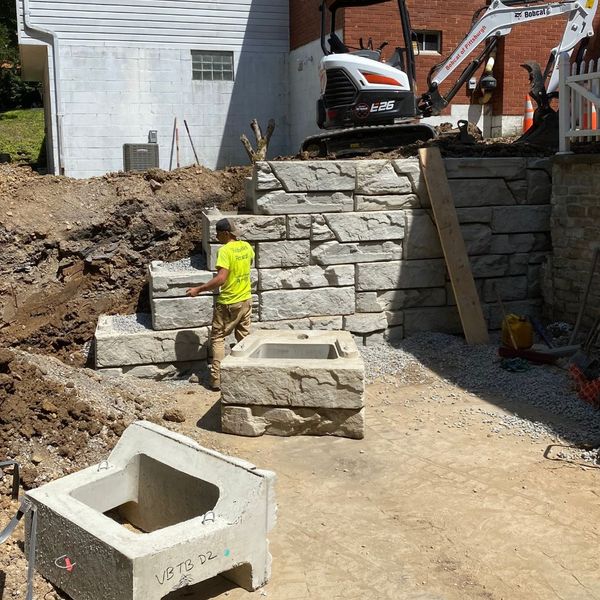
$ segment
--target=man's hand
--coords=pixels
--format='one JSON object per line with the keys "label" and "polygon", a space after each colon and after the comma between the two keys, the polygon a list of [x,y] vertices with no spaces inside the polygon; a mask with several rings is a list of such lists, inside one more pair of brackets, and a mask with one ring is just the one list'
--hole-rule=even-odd
{"label": "man's hand", "polygon": [[195,297],[199,295],[200,294],[202,290],[202,286],[200,286],[196,287],[190,288],[186,290],[186,295],[191,297]]}

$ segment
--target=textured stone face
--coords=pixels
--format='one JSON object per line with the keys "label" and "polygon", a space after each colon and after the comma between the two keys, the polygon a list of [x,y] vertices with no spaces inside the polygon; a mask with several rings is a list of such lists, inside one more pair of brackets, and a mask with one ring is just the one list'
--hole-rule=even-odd
{"label": "textured stone face", "polygon": [[386,329],[388,325],[385,313],[381,312],[382,313],[367,313],[351,315],[344,317],[344,329],[353,333],[365,333],[365,334]]}
{"label": "textured stone face", "polygon": [[269,163],[277,179],[282,182],[284,189],[288,192],[341,191],[351,191],[355,189],[356,170],[354,161],[283,161]]}
{"label": "textured stone face", "polygon": [[338,409],[320,409],[302,408],[222,406],[221,411],[222,432],[238,435],[256,437],[264,434],[282,436],[311,435],[327,435],[359,439],[364,438],[365,409],[350,410]]}
{"label": "textured stone face", "polygon": [[301,214],[297,215],[291,215],[287,216],[287,226],[288,238],[292,240],[297,239],[306,239],[310,238],[311,230],[311,216],[307,214]]}
{"label": "textured stone face", "polygon": [[[192,361],[206,359],[209,334],[209,327],[180,330],[155,331],[150,328],[148,324],[143,324],[138,321],[121,317],[102,316],[99,320],[95,335],[96,347],[96,367],[110,367]],[[144,323],[149,322],[149,315],[145,315]]]}
{"label": "textured stone face", "polygon": [[440,287],[445,285],[446,272],[443,260],[432,259],[434,260],[394,261],[365,265],[359,264],[357,268],[357,290],[363,291],[392,290],[398,289]]}
{"label": "textured stone face", "polygon": [[[350,366],[340,364],[340,360],[320,361],[330,363],[324,366],[313,360],[305,361],[294,360],[292,364],[277,367],[274,360],[270,364],[258,365],[255,360],[250,364],[237,364],[231,356],[223,360],[221,377],[222,389],[221,404],[297,407],[358,409],[363,407],[364,379],[364,368],[361,361],[357,360]],[[307,366],[303,366],[303,362],[307,362]]]}
{"label": "textured stone face", "polygon": [[442,258],[443,254],[437,229],[428,212],[424,210],[414,210],[410,211],[406,211],[406,233],[404,243],[404,258],[408,260],[419,259]]}
{"label": "textured stone face", "polygon": [[422,207],[430,207],[430,202],[429,195],[424,177],[421,170],[418,158],[412,158],[410,159],[400,159],[393,161],[394,168],[399,174],[407,176],[411,183],[412,189],[419,199]]}
{"label": "textured stone face", "polygon": [[448,181],[451,190],[454,203],[456,207],[469,207],[492,206],[515,205],[516,201],[511,191],[503,179],[456,179]]}
{"label": "textured stone face", "polygon": [[203,244],[212,243],[217,243],[216,230],[215,226],[217,221],[223,218],[231,219],[239,229],[241,234],[240,238],[246,241],[256,241],[281,240],[286,238],[286,220],[285,216],[241,215],[233,213],[223,213],[216,211],[203,213],[202,217],[203,237]]}
{"label": "textured stone face", "polygon": [[448,178],[450,179],[461,178],[471,178],[475,179],[490,178],[499,178],[510,180],[525,179],[526,173],[527,159],[523,158],[489,158],[484,160],[476,158],[449,158],[444,161]]}
{"label": "textured stone face", "polygon": [[294,267],[305,266],[309,264],[310,256],[310,242],[307,240],[299,240],[295,241],[269,242],[261,242],[257,244],[257,249],[256,264],[259,269],[285,267]]}
{"label": "textured stone face", "polygon": [[163,298],[184,296],[188,288],[197,286],[210,280],[214,276],[213,272],[190,267],[176,270],[168,263],[161,261],[152,261],[149,270],[149,285],[151,298]]}
{"label": "textured stone face", "polygon": [[151,301],[152,317],[152,322],[154,330],[165,330],[182,329],[207,326],[211,324],[213,309],[213,295],[206,296],[156,299]]}
{"label": "textured stone face", "polygon": [[356,171],[356,193],[368,195],[385,194],[408,194],[412,192],[412,185],[410,180],[406,175],[401,175],[395,170],[392,162],[385,160],[373,160],[371,161],[358,161]]}
{"label": "textured stone face", "polygon": [[323,265],[330,265],[380,261],[387,260],[399,260],[402,256],[402,246],[400,242],[388,241],[381,243],[376,242],[364,243],[340,243],[336,241],[331,241],[318,244],[313,246],[311,253],[312,260],[318,264]]}
{"label": "textured stone face", "polygon": [[386,212],[375,212],[334,214],[325,216],[325,220],[339,242],[381,241],[390,240],[400,240],[404,238],[405,215],[403,211],[390,211]]}
{"label": "textured stone face", "polygon": [[327,316],[325,317],[309,317],[300,319],[296,319],[275,321],[262,321],[254,325],[252,329],[275,330],[283,330],[287,329],[292,330],[341,330],[343,327],[343,316]]}
{"label": "textured stone face", "polygon": [[331,229],[324,215],[316,215],[312,217],[311,234],[311,240],[314,242],[319,242],[324,241],[335,240],[335,235]]}
{"label": "textured stone face", "polygon": [[260,161],[256,163],[253,175],[253,182],[255,191],[260,191],[282,189],[282,184],[273,173],[270,164],[264,161]]}
{"label": "textured stone face", "polygon": [[503,207],[493,208],[492,229],[494,233],[517,233],[544,232],[550,230],[550,221],[551,207],[547,205],[542,206],[523,206],[507,208]]}
{"label": "textured stone face", "polygon": [[259,286],[262,291],[266,290],[287,289],[300,289],[337,286],[349,286],[354,285],[354,267],[351,265],[337,265],[328,267],[314,266],[300,267],[292,269],[262,269],[260,273],[260,279]]}
{"label": "textured stone face", "polygon": [[292,290],[270,291],[263,292],[260,297],[260,309],[261,319],[265,321],[283,320],[313,316],[343,315],[355,313],[355,296],[354,287],[345,287],[343,288],[319,288],[308,290]]}
{"label": "textured stone face", "polygon": [[353,210],[353,198],[350,193],[340,192],[315,192],[311,193],[295,192],[287,192],[280,190],[257,195],[254,207],[254,213],[270,215],[280,215],[306,213],[340,212]]}
{"label": "textured stone face", "polygon": [[421,289],[416,289],[361,292],[356,295],[357,312],[376,312],[384,310],[401,310],[399,309],[421,306],[445,306],[447,298],[445,288],[423,288]]}
{"label": "textured stone face", "polygon": [[405,194],[401,195],[395,194],[389,194],[385,195],[378,195],[374,196],[356,195],[355,210],[360,212],[367,211],[382,211],[395,210],[409,208],[417,208],[421,205],[417,194]]}

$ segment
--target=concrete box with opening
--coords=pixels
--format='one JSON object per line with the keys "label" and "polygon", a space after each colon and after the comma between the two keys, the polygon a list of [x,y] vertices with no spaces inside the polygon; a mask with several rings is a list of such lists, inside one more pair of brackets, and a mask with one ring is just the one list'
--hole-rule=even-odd
{"label": "concrete box with opening", "polygon": [[233,348],[231,354],[221,363],[222,415],[222,427],[224,432],[253,436],[265,433],[276,435],[335,435],[358,438],[364,437],[364,364],[352,335],[344,331],[310,331],[258,331],[251,334]]}
{"label": "concrete box with opening", "polygon": [[129,426],[106,461],[45,485],[26,494],[38,511],[36,567],[41,574],[75,600],[158,600],[183,587],[194,585],[220,573],[249,591],[266,584],[270,576],[271,564],[267,536],[275,521],[274,473],[256,468],[253,464],[203,448],[188,438],[147,422],[140,421]]}

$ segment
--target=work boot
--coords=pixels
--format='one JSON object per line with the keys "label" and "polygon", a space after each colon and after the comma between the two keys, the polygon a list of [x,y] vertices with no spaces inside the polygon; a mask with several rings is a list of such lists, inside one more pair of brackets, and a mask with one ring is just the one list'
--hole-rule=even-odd
{"label": "work boot", "polygon": [[215,379],[211,379],[211,390],[214,391],[220,391],[221,388],[220,381]]}

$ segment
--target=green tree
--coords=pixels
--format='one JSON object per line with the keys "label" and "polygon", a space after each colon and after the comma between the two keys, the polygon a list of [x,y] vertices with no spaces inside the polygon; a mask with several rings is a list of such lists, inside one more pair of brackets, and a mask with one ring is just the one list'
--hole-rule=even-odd
{"label": "green tree", "polygon": [[20,76],[19,54],[17,36],[17,27],[16,4],[14,0],[0,0],[0,112],[20,108],[29,108],[41,105],[40,85],[24,82]]}

